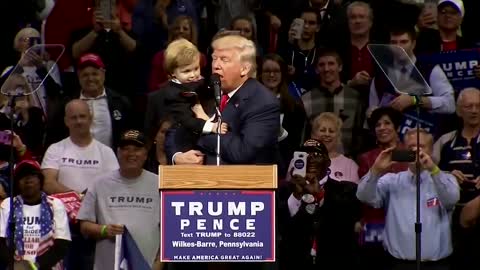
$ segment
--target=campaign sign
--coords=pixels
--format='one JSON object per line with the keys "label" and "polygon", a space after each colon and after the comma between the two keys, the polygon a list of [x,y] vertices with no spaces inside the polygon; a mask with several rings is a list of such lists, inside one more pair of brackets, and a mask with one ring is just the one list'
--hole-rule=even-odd
{"label": "campaign sign", "polygon": [[194,191],[161,191],[161,235],[160,254],[162,262],[275,262],[275,191],[220,191],[196,190]]}
{"label": "campaign sign", "polygon": [[[408,109],[403,112],[403,119],[400,125],[400,129],[399,133],[402,138],[406,134],[408,130],[416,128],[418,122],[420,128],[424,129],[428,132],[434,134],[436,133],[435,126],[435,120],[434,115],[425,110],[421,109],[419,117],[417,115],[415,108],[411,109]],[[384,93],[379,105],[382,106],[390,106],[390,104],[397,96],[389,93]]]}
{"label": "campaign sign", "polygon": [[455,90],[457,95],[462,89],[469,87],[480,87],[480,80],[474,76],[474,67],[477,66],[480,60],[480,49],[470,49],[468,50],[463,50],[442,52],[433,54],[419,55],[418,58],[421,62],[440,66]]}

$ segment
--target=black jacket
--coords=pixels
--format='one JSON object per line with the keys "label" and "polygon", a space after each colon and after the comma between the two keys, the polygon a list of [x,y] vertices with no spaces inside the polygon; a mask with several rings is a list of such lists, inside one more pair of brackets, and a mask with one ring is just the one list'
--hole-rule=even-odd
{"label": "black jacket", "polygon": [[[280,245],[281,269],[353,269],[357,260],[357,238],[354,230],[355,222],[360,221],[360,203],[356,197],[357,184],[351,182],[328,179],[324,187],[325,193],[323,205],[317,208],[313,214],[309,214],[306,210],[306,205],[303,201],[299,211],[291,218],[287,201],[291,193],[286,186],[280,192],[281,200],[279,212],[280,232],[282,236]],[[317,242],[317,255],[314,259],[310,254],[314,238]],[[336,266],[331,268],[326,266]]]}
{"label": "black jacket", "polygon": [[208,114],[213,112],[215,107],[214,100],[213,91],[211,91],[205,86],[203,80],[197,83],[185,84],[179,84],[169,81],[160,88],[159,90],[149,94],[144,125],[145,132],[150,138],[154,138],[161,122],[164,120],[169,119],[186,127],[190,131],[195,131],[194,134],[200,134],[205,123],[205,121],[196,118],[190,108],[195,101],[194,98],[189,98],[182,95],[183,92],[189,91],[196,92],[199,100],[206,112]]}
{"label": "black jacket", "polygon": [[[112,147],[114,150],[118,146],[118,142],[122,132],[132,128],[141,128],[141,125],[135,125],[132,113],[132,107],[130,101],[125,97],[112,90],[105,88],[107,99],[107,101],[110,113],[112,126],[112,139],[113,143]],[[73,99],[77,99],[81,96],[79,94],[72,98],[66,98],[55,114],[53,119],[48,119],[54,123],[55,127],[48,131],[47,130],[46,148],[50,145],[59,141],[69,136],[68,134],[68,130],[64,123],[65,109],[66,104]]]}
{"label": "black jacket", "polygon": [[[164,90],[165,92],[165,109],[167,114],[174,118],[175,122],[180,125],[197,134],[201,134],[206,121],[195,117],[194,113],[192,112],[191,108],[197,101],[201,103],[205,109],[207,113],[212,111],[214,108],[214,102],[213,90],[211,90],[205,86],[203,80],[198,82],[186,84],[178,84],[173,82],[169,82]],[[189,92],[194,92],[197,96],[189,94]]]}

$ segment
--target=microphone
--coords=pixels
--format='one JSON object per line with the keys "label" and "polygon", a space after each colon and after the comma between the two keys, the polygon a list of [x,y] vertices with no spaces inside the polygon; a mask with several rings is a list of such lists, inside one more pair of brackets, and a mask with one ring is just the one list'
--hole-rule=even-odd
{"label": "microphone", "polygon": [[221,86],[220,75],[216,73],[213,73],[210,78],[210,85],[212,86],[214,90],[214,94],[217,107],[218,106],[220,106],[222,93],[221,90]]}

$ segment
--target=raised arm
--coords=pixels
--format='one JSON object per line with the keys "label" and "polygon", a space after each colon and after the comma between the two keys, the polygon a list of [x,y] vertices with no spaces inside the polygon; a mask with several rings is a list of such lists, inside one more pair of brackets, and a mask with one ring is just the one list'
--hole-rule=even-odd
{"label": "raised arm", "polygon": [[378,156],[370,170],[361,180],[356,193],[358,199],[363,202],[368,204],[376,208],[381,208],[384,204],[392,185],[395,183],[395,178],[398,176],[394,174],[389,174],[383,175],[392,165],[391,155],[394,147],[382,151]]}

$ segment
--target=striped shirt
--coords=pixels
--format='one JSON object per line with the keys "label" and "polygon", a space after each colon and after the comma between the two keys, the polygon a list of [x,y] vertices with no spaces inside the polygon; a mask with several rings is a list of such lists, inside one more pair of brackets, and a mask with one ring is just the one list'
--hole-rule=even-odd
{"label": "striped shirt", "polygon": [[353,134],[355,130],[361,128],[362,124],[362,107],[359,93],[356,90],[345,85],[343,85],[332,92],[322,87],[312,89],[301,97],[308,117],[312,118],[324,112],[332,112],[341,118],[343,122],[342,133],[342,141],[346,155],[350,155],[354,150],[352,144]]}
{"label": "striped shirt", "polygon": [[461,130],[451,132],[444,135],[436,141],[434,148],[439,162],[439,166],[442,170],[449,171],[457,170],[462,172],[469,181],[466,181],[461,184],[462,189],[460,203],[464,203],[469,201],[479,195],[479,191],[475,187],[475,183],[470,182],[479,176],[480,176],[480,136],[475,137],[469,143],[461,134]]}

